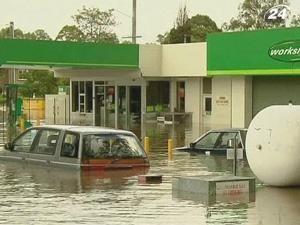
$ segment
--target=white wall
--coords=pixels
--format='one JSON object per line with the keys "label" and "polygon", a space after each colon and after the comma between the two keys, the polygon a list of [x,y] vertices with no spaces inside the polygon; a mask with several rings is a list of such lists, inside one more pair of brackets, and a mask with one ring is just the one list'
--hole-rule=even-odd
{"label": "white wall", "polygon": [[176,44],[162,45],[162,68],[161,75],[165,77],[171,76],[173,77],[184,76],[191,77],[206,76],[207,73],[206,68],[207,63],[206,62],[206,43],[188,43],[184,44]]}
{"label": "white wall", "polygon": [[251,77],[238,76],[236,77],[214,77],[212,81],[212,94],[213,98],[212,117],[212,124],[214,128],[225,127],[232,127],[241,128],[248,127],[251,121],[252,117],[252,81]]}
{"label": "white wall", "polygon": [[139,45],[139,66],[141,70],[144,77],[151,77],[161,76],[162,53],[162,49],[161,45],[147,44],[145,45]]}
{"label": "white wall", "polygon": [[231,78],[229,77],[214,77],[212,80],[212,109],[211,122],[211,126],[214,128],[226,128],[231,127]]}
{"label": "white wall", "polygon": [[205,76],[207,75],[206,66],[206,43],[187,43],[185,44],[179,44],[157,45],[149,44],[144,45],[140,45],[140,68],[144,77],[194,77]]}
{"label": "white wall", "polygon": [[200,123],[201,121],[202,114],[201,97],[201,78],[189,78],[191,79],[187,79],[185,83],[185,111],[188,112],[193,112],[193,123]]}

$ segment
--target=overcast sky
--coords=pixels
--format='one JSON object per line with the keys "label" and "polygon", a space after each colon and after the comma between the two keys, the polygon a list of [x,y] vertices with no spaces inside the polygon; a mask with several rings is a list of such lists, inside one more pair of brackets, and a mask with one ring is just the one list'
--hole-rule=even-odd
{"label": "overcast sky", "polygon": [[[116,9],[114,14],[119,24],[114,28],[120,40],[125,40],[121,37],[130,36],[131,30],[132,0],[1,0],[0,24],[0,28],[7,27],[10,21],[15,22],[15,27],[27,32],[32,32],[38,29],[43,29],[54,39],[64,25],[70,25],[74,24],[71,16],[77,13],[77,9],[82,9],[83,6],[90,7],[96,7],[103,11],[111,8]],[[186,3],[190,17],[197,14],[205,14],[210,16],[217,24],[220,27],[223,22],[226,22],[237,15],[239,4],[244,0],[137,0],[137,34],[143,37],[137,40],[138,43],[154,43],[158,34],[162,34],[170,30],[174,23],[179,8]],[[300,14],[300,0],[290,0],[293,13]]]}

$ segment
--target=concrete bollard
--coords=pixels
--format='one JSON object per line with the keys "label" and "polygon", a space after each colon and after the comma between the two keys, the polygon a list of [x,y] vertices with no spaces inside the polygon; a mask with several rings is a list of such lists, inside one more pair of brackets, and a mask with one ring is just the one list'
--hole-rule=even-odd
{"label": "concrete bollard", "polygon": [[147,154],[149,154],[150,150],[150,144],[149,137],[145,137],[144,140],[144,149]]}
{"label": "concrete bollard", "polygon": [[168,160],[172,160],[173,158],[173,139],[168,139]]}

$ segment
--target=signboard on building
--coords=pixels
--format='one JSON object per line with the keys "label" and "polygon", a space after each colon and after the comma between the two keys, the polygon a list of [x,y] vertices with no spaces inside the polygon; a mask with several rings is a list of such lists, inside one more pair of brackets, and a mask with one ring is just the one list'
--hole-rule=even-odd
{"label": "signboard on building", "polygon": [[296,62],[300,61],[300,40],[295,40],[293,41],[286,41],[274,44],[269,50],[269,56],[274,59],[277,60],[285,62]]}
{"label": "signboard on building", "polygon": [[228,105],[229,103],[229,101],[227,97],[225,96],[218,96],[216,100],[216,104],[219,105]]}

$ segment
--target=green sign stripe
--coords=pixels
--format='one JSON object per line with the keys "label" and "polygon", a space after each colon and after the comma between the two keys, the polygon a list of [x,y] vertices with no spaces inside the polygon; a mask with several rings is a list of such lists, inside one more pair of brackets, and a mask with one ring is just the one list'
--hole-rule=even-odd
{"label": "green sign stripe", "polygon": [[222,75],[226,76],[231,75],[300,75],[300,69],[292,69],[294,70],[286,69],[277,69],[275,70],[210,70],[206,73],[210,76],[217,75]]}
{"label": "green sign stripe", "polygon": [[62,66],[79,67],[77,66],[86,67],[104,67],[102,66],[118,68],[127,67],[132,67],[134,68],[139,67],[139,46],[132,44],[115,44],[76,42],[54,41],[27,40],[21,39],[0,39],[0,64],[11,63],[13,62],[18,64],[33,65],[38,64],[36,65]]}
{"label": "green sign stripe", "polygon": [[122,68],[123,67],[136,69],[140,68],[136,65],[117,64],[104,64],[86,63],[79,63],[71,62],[67,63],[59,62],[41,62],[17,61],[8,61],[4,64],[19,65],[44,65],[56,67],[62,66],[65,67],[70,66],[81,67],[110,67],[114,68],[114,67],[118,68],[118,67]]}
{"label": "green sign stripe", "polygon": [[[214,74],[222,75],[231,74],[253,75],[268,74],[272,73],[277,74],[297,74],[294,69],[300,69],[300,63],[298,58],[300,54],[300,49],[298,54],[298,50],[300,47],[300,27],[295,28],[286,28],[250,31],[242,32],[229,32],[210,34],[208,35],[207,48],[207,71],[219,71],[219,73],[214,72]],[[229,73],[225,71],[234,71]],[[272,57],[268,54],[272,53]]]}

